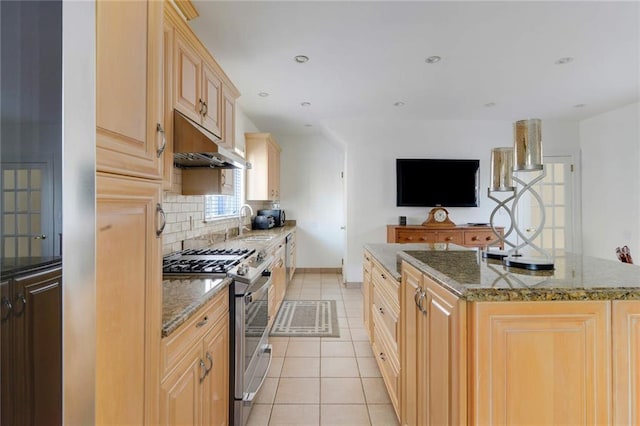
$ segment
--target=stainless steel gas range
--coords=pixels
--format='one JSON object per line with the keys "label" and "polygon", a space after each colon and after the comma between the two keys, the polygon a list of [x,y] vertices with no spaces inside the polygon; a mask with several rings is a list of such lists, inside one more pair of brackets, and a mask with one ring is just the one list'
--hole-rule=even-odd
{"label": "stainless steel gas range", "polygon": [[231,277],[233,280],[230,291],[230,373],[230,418],[235,426],[245,426],[252,406],[253,399],[264,381],[271,359],[271,347],[268,342],[268,290],[271,279],[270,266],[273,259],[251,249],[242,249],[196,249],[186,250],[167,256],[163,260],[163,275],[172,277],[219,278]]}

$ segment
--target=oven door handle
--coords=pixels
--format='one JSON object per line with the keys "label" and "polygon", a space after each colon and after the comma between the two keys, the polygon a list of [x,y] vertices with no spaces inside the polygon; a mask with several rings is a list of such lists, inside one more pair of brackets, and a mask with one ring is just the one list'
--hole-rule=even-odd
{"label": "oven door handle", "polygon": [[264,383],[271,365],[272,359],[272,344],[267,344],[262,352],[269,354],[269,361],[266,369],[265,374],[257,388],[254,392],[249,392],[244,395],[243,400],[243,406],[250,406],[252,403],[256,395],[259,391]]}

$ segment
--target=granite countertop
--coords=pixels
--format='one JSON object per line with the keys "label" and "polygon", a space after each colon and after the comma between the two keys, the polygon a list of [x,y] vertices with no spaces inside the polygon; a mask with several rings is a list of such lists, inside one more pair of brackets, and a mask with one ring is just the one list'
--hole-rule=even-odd
{"label": "granite countertop", "polygon": [[62,257],[58,256],[50,256],[48,257],[29,257],[7,258],[3,258],[1,261],[1,269],[0,276],[3,278],[10,278],[21,273],[43,268],[53,266],[62,262]]}
{"label": "granite countertop", "polygon": [[[230,278],[176,277],[167,276],[163,278],[162,331],[162,337],[167,337],[224,288],[228,287],[232,282]],[[185,241],[185,248],[245,248],[270,251],[290,233],[295,230],[295,226],[286,226],[267,230],[254,230],[245,232],[243,236],[236,237],[222,242],[212,243],[207,237]],[[256,237],[272,237],[269,239],[249,240],[245,238]]]}
{"label": "granite countertop", "polygon": [[174,277],[163,280],[163,305],[162,328],[162,337],[167,337],[181,325],[189,319],[191,315],[197,311],[220,292],[231,284],[232,280],[229,278],[205,278]]}
{"label": "granite countertop", "polygon": [[471,249],[449,244],[369,244],[364,247],[388,270],[395,279],[400,280],[400,263],[404,260],[421,270],[450,292],[468,301],[539,301],[562,300],[640,300],[640,266],[568,253],[555,257],[555,271],[530,271],[522,269],[504,267],[499,260],[483,259],[477,249]]}

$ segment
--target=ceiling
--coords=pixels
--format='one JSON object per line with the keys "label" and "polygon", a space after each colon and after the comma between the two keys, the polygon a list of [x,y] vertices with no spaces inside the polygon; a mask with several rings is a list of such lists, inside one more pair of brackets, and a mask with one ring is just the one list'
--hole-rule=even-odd
{"label": "ceiling", "polygon": [[[471,1],[418,2],[242,1],[193,1],[201,16],[191,21],[191,26],[241,92],[240,107],[261,131],[294,133],[316,131],[337,119],[362,118],[375,119],[516,120],[526,118],[580,120],[639,100],[640,80],[640,2],[493,2]],[[294,61],[295,55],[307,55],[310,60],[302,65]],[[430,65],[424,59],[436,55],[443,59]],[[566,56],[574,59],[560,66],[555,61]]]}

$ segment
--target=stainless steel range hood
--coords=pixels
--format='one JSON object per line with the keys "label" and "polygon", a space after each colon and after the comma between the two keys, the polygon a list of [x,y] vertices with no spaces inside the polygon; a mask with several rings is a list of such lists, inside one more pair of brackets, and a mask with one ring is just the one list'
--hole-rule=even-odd
{"label": "stainless steel range hood", "polygon": [[250,165],[243,159],[233,152],[217,145],[221,138],[203,127],[178,111],[174,109],[174,163],[176,167],[183,168],[203,167],[220,168],[250,168]]}

